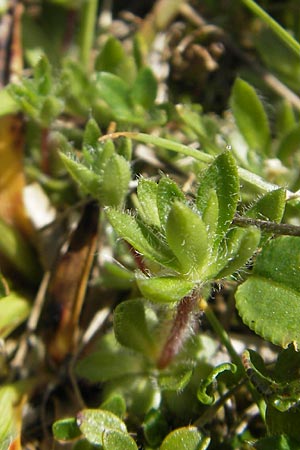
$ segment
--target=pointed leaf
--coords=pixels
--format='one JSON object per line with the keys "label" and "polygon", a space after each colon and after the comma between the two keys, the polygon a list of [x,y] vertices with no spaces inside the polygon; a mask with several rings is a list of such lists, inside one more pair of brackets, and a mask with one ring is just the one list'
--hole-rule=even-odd
{"label": "pointed leaf", "polygon": [[100,409],[104,410],[109,411],[116,415],[122,419],[125,416],[126,412],[126,402],[123,396],[122,395],[117,393],[118,394],[113,394],[108,398],[101,404]]}
{"label": "pointed leaf", "polygon": [[[128,242],[139,252],[145,257],[149,259],[157,262],[164,265],[172,264],[172,257],[170,260],[170,252],[167,254],[154,248],[145,236],[146,231],[141,229],[137,220],[132,216],[114,209],[107,209],[106,212],[108,218],[110,222],[118,234],[122,237]],[[149,240],[153,237],[149,235]],[[173,259],[174,262],[174,256]]]}
{"label": "pointed leaf", "polygon": [[186,426],[188,427],[179,428],[171,432],[164,440],[159,450],[204,450],[208,447],[210,440],[206,437],[195,427],[191,426]]}
{"label": "pointed leaf", "polygon": [[96,60],[95,65],[95,69],[100,72],[108,72],[116,75],[122,77],[122,79],[129,83],[131,83],[135,76],[136,70],[133,59],[125,50],[120,41],[115,36],[110,36],[106,41],[101,51]]}
{"label": "pointed leaf", "polygon": [[295,153],[299,151],[300,147],[300,126],[298,125],[288,132],[283,138],[280,143],[279,147],[277,151],[277,155],[280,160],[289,167],[293,165],[293,161],[295,156]]}
{"label": "pointed leaf", "polygon": [[166,226],[166,235],[169,246],[180,262],[183,273],[186,275],[199,277],[204,270],[208,259],[208,247],[206,227],[200,216],[192,211],[189,207],[177,201],[173,205],[169,214]]}
{"label": "pointed leaf", "polygon": [[182,192],[174,181],[167,177],[162,177],[159,182],[157,193],[157,204],[158,212],[161,224],[164,229],[165,229],[168,216],[172,206],[172,203],[177,200],[184,202],[185,200],[184,194]]}
{"label": "pointed leaf", "polygon": [[145,313],[144,305],[142,301],[138,299],[128,300],[121,303],[116,307],[114,314],[114,329],[116,338],[120,344],[145,354],[152,355],[154,348],[154,343],[148,328]]}
{"label": "pointed leaf", "polygon": [[100,184],[100,177],[95,173],[84,165],[79,162],[75,161],[70,157],[61,153],[60,154],[61,158],[68,171],[72,177],[79,185],[85,193],[92,195],[93,197],[97,199],[99,198]]}
{"label": "pointed leaf", "polygon": [[241,133],[251,149],[258,151],[261,154],[268,154],[269,152],[270,131],[267,116],[262,103],[260,100],[253,87],[241,79],[236,79],[233,88],[230,100],[230,104],[233,111],[234,117],[238,127]]}
{"label": "pointed leaf", "polygon": [[147,110],[153,107],[156,98],[157,92],[157,82],[150,68],[144,66],[138,73],[137,77],[133,85],[131,92],[132,97],[133,101],[143,106]]}
{"label": "pointed leaf", "polygon": [[137,355],[130,350],[124,349],[124,347],[118,346],[115,350],[111,351],[110,349],[102,348],[95,351],[78,362],[76,366],[76,373],[81,377],[95,383],[111,381],[117,379],[118,381],[123,377],[129,378],[127,376],[134,377],[138,375],[143,369],[141,358],[137,358]]}
{"label": "pointed leaf", "polygon": [[210,238],[213,239],[217,228],[218,223],[219,211],[219,206],[218,197],[216,191],[213,189],[211,189],[208,196],[206,208],[204,209],[202,218],[207,228],[207,232]]}
{"label": "pointed leaf", "polygon": [[292,343],[296,349],[300,346],[300,333],[298,319],[300,312],[300,276],[299,268],[300,238],[287,236],[275,239],[265,246],[262,252],[258,257],[251,277],[238,288],[236,295],[237,308],[244,322],[254,331],[270,341],[285,348]]}
{"label": "pointed leaf", "polygon": [[239,199],[239,181],[237,169],[235,161],[230,151],[226,151],[218,156],[210,167],[206,170],[201,178],[196,200],[196,204],[198,209],[203,216],[209,212],[205,213],[207,208],[212,208],[209,202],[212,202],[211,190],[215,190],[217,196],[219,213],[217,222],[216,231],[218,239],[215,238],[215,245],[216,247],[229,227],[236,211],[237,203]]}
{"label": "pointed leaf", "polygon": [[77,425],[79,426],[80,430],[87,440],[93,444],[101,445],[102,441],[103,433],[106,431],[116,431],[125,432],[127,431],[126,427],[124,423],[119,417],[108,411],[97,409],[84,409],[77,414]]}
{"label": "pointed leaf", "polygon": [[148,278],[139,274],[138,274],[136,278],[137,283],[140,290],[143,296],[148,299],[155,303],[168,303],[177,302],[187,295],[192,290],[194,286],[194,282],[174,277],[160,277]]}
{"label": "pointed leaf", "polygon": [[217,265],[222,264],[222,258],[227,261],[225,265],[218,274],[218,277],[222,278],[232,274],[246,264],[247,260],[252,257],[258,246],[260,241],[260,231],[254,227],[250,227],[246,229],[235,228],[229,231],[222,245],[224,249],[224,256],[222,255],[217,262]]}
{"label": "pointed leaf", "polygon": [[117,120],[121,120],[130,121],[133,115],[131,107],[131,103],[129,97],[129,90],[125,82],[119,77],[111,73],[105,72],[101,72],[97,74],[96,82],[97,88],[99,92],[100,98],[104,100],[111,109],[111,111]]}
{"label": "pointed leaf", "polygon": [[258,201],[246,212],[246,216],[249,217],[272,221],[275,222],[280,223],[285,209],[286,199],[286,194],[285,189],[279,188],[266,193],[265,195],[258,199]]}
{"label": "pointed leaf", "polygon": [[35,65],[33,73],[34,73],[34,79],[36,83],[37,87],[37,91],[39,95],[44,96],[49,95],[52,87],[52,83],[51,67],[49,62],[46,56],[44,54],[39,60],[37,64]]}
{"label": "pointed leaf", "polygon": [[145,178],[141,178],[138,185],[137,189],[138,203],[139,201],[138,209],[141,216],[144,221],[159,228],[160,226],[160,220],[157,205],[157,198],[158,184],[151,180]]}
{"label": "pointed leaf", "polygon": [[92,117],[91,119],[89,119],[85,127],[85,128],[83,136],[83,146],[87,146],[96,147],[98,143],[98,140],[101,135],[101,132],[97,123]]}
{"label": "pointed leaf", "polygon": [[100,199],[105,206],[121,206],[123,203],[126,195],[128,191],[129,182],[131,178],[130,166],[127,160],[120,155],[114,154],[107,162],[104,167],[100,185],[99,196]]}

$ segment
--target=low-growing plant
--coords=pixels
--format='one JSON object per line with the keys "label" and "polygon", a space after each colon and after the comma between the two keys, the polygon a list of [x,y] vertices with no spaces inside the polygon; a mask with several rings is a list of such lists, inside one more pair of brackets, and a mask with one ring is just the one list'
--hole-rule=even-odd
{"label": "low-growing plant", "polygon": [[[149,16],[147,25],[132,37],[130,53],[114,35],[98,29],[100,45],[94,35],[97,1],[84,2],[50,2],[42,6],[41,18],[48,12],[50,23],[59,12],[71,20],[76,9],[79,23],[78,48],[56,58],[59,46],[55,39],[51,46],[29,10],[25,12],[24,34],[31,28],[40,39],[42,53],[24,41],[30,73],[0,92],[4,104],[0,119],[6,127],[2,137],[4,160],[15,175],[24,169],[29,180],[42,186],[45,197],[60,214],[51,226],[50,244],[29,223],[25,212],[0,213],[0,252],[4,262],[0,286],[0,334],[5,350],[1,353],[0,422],[0,449],[19,449],[28,442],[42,442],[33,445],[106,450],[249,449],[298,449],[300,445],[299,420],[300,385],[299,376],[300,317],[299,144],[299,105],[296,94],[290,91],[299,80],[299,71],[288,78],[266,54],[265,38],[272,31],[291,53],[293,66],[299,69],[299,43],[252,0],[242,2],[270,27],[258,36],[257,48],[266,64],[273,65],[278,78],[273,89],[285,99],[269,96],[274,105],[273,117],[250,80],[249,73],[235,77],[228,103],[231,112],[219,117],[206,112],[191,100],[180,103],[156,100],[160,85],[147,61],[153,37],[160,27]],[[23,166],[11,159],[11,129],[7,125],[18,111],[26,117],[26,158]],[[164,11],[165,1],[159,1],[152,11],[157,20],[162,13],[166,27],[176,14],[187,14],[185,3]],[[271,366],[260,348],[248,349],[247,338],[251,330],[274,350]],[[242,417],[254,403],[265,431],[260,433]],[[226,311],[233,304],[239,315],[230,316],[229,326],[214,306],[219,296]],[[243,322],[242,350],[237,350],[230,331]],[[44,438],[39,430],[32,438],[27,430],[38,423],[44,428]],[[13,187],[19,196],[25,184],[23,179]],[[201,48],[196,32],[188,38]],[[56,31],[63,35],[63,24],[58,21]],[[11,199],[9,191],[4,189],[3,200]],[[4,164],[3,177],[9,173]],[[34,411],[32,423],[29,412]]]}

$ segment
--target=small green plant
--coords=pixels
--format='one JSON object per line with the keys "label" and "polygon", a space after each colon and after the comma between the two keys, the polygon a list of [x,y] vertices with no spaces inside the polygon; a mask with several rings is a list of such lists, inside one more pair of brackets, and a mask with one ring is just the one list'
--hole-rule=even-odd
{"label": "small green plant", "polygon": [[[18,215],[5,221],[0,207],[0,250],[4,276],[0,280],[0,337],[5,344],[0,354],[0,407],[5,413],[0,421],[0,449],[21,449],[21,439],[30,446],[30,417],[25,419],[22,433],[22,405],[28,402],[30,411],[40,402],[44,421],[34,420],[33,428],[48,428],[42,445],[56,445],[60,448],[118,450],[286,449],[299,450],[300,383],[299,379],[300,253],[299,209],[300,170],[299,123],[300,100],[293,91],[299,84],[299,43],[252,0],[241,1],[268,26],[261,28],[252,43],[265,65],[279,76],[276,81],[255,66],[235,76],[226,105],[231,109],[222,115],[208,114],[195,100],[193,92],[186,99],[167,79],[160,83],[149,65],[153,36],[176,16],[192,18],[188,5],[160,1],[135,34],[123,43],[95,21],[98,2],[52,1],[39,4],[41,23],[26,8],[23,19],[25,56],[28,74],[1,91],[0,125],[3,129],[3,161],[10,160],[6,114],[22,113],[26,118],[24,161],[20,164],[30,182],[39,183],[57,215],[56,222],[45,229],[26,233],[18,228]],[[190,31],[192,20],[170,60],[183,61],[182,72],[190,55],[207,57],[215,36]],[[232,328],[242,326],[244,334],[253,332],[274,349],[273,365],[268,364],[258,349],[237,351],[231,336]],[[254,402],[265,432],[259,434],[252,423],[243,425],[242,416]],[[231,21],[234,15],[211,2],[203,2],[210,13]],[[278,41],[278,48],[290,68],[287,72],[268,44],[270,39]],[[72,27],[74,13],[78,21],[72,46],[64,24]],[[221,296],[224,314],[218,312],[213,301]],[[167,99],[158,101],[159,90],[167,85]],[[47,38],[50,24],[57,32],[50,43]],[[172,39],[178,39],[180,28],[171,36],[168,51],[172,53]],[[53,229],[50,242],[41,235]],[[63,243],[63,251],[54,249],[56,242]],[[59,412],[52,415],[52,399]],[[254,31],[243,18],[250,36]],[[242,339],[243,350],[247,345],[248,335]],[[223,319],[234,308],[238,313]],[[240,7],[241,18],[247,13]]]}

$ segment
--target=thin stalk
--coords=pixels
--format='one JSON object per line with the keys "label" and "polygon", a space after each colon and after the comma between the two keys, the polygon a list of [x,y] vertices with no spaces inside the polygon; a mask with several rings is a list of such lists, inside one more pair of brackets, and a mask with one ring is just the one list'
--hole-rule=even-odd
{"label": "thin stalk", "polygon": [[79,38],[79,57],[81,62],[84,67],[88,70],[93,42],[94,38],[95,26],[97,14],[98,0],[85,0],[82,6],[81,13],[81,20]]}
{"label": "thin stalk", "polygon": [[187,331],[190,325],[191,317],[198,297],[194,293],[189,296],[184,297],[178,304],[176,314],[168,337],[165,343],[157,363],[157,367],[160,369],[166,368],[172,361],[174,357],[178,354],[181,349],[187,335]]}
{"label": "thin stalk", "polygon": [[236,216],[233,220],[233,224],[244,227],[250,226],[254,226],[262,230],[272,233],[280,235],[300,236],[300,226],[289,224],[284,224],[258,219],[254,219],[246,217],[242,217]]}
{"label": "thin stalk", "polygon": [[204,299],[201,299],[200,307],[204,310],[205,315],[210,323],[212,327],[218,336],[221,342],[227,350],[230,356],[232,361],[238,368],[238,373],[244,373],[244,368],[241,361],[240,357],[237,353],[232,345],[228,335],[217,318],[213,311]]}
{"label": "thin stalk", "polygon": [[279,24],[266,12],[257,4],[252,0],[241,0],[244,5],[246,6],[272,29],[272,31],[278,35],[297,55],[299,58],[300,52],[300,44]]}
{"label": "thin stalk", "polygon": [[[103,141],[110,139],[115,139],[119,137],[126,137],[144,143],[153,145],[188,156],[192,157],[199,161],[210,164],[214,161],[215,157],[202,151],[168,139],[157,137],[157,136],[134,132],[118,132],[104,135],[98,140]],[[264,192],[266,192],[278,189],[279,186],[268,182],[259,176],[243,168],[238,168],[238,173],[241,179],[254,186]],[[287,191],[291,196],[292,192]]]}

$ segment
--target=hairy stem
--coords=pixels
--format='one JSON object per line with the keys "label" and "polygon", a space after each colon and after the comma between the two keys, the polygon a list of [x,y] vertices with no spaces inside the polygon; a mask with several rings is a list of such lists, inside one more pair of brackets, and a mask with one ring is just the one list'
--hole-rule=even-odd
{"label": "hairy stem", "polygon": [[243,227],[254,226],[262,230],[280,235],[300,236],[300,226],[293,225],[289,224],[280,224],[275,222],[271,222],[266,220],[254,219],[246,217],[242,217],[236,216],[233,221],[234,224]]}
{"label": "hairy stem", "polygon": [[169,365],[181,349],[186,337],[196,303],[197,297],[194,292],[190,296],[186,296],[179,302],[174,320],[168,337],[163,348],[158,361],[157,365],[159,369],[163,369]]}

